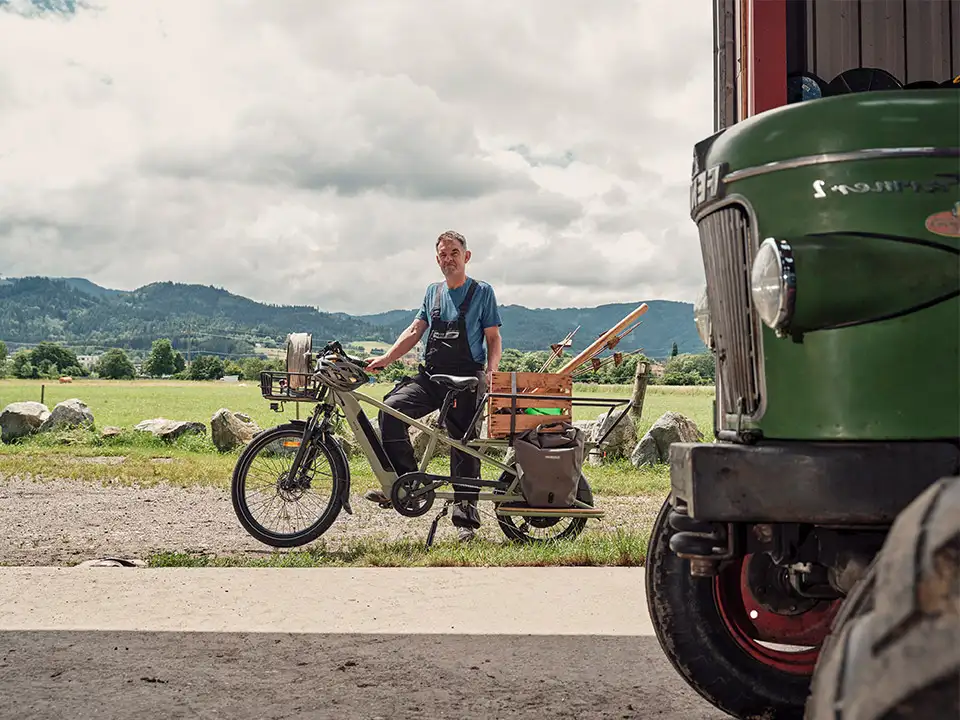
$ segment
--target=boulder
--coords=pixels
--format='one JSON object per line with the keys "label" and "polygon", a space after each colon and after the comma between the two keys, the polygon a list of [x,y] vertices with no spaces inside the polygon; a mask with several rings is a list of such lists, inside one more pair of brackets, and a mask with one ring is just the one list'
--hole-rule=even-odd
{"label": "boulder", "polygon": [[593,424],[587,437],[590,442],[597,444],[603,439],[602,444],[596,446],[588,453],[587,462],[591,465],[599,465],[606,459],[629,457],[637,442],[637,433],[635,423],[627,408],[613,408],[600,416]]}
{"label": "boulder", "polygon": [[[414,451],[415,458],[419,461],[423,457],[430,439],[430,436],[422,432],[416,427],[410,426],[408,432]],[[438,423],[439,411],[433,411],[419,421],[431,428],[438,428]],[[449,446],[438,441],[433,454],[434,457],[442,457],[449,456]]]}
{"label": "boulder", "polygon": [[163,417],[141,421],[133,429],[138,432],[148,432],[161,439],[171,441],[187,433],[206,434],[206,426],[202,423],[190,421],[180,421],[167,419]]}
{"label": "boulder", "polygon": [[342,448],[348,459],[361,455],[361,451],[356,442],[353,436],[349,431],[347,431],[333,435]]}
{"label": "boulder", "polygon": [[637,467],[650,466],[660,463],[668,462],[670,445],[677,442],[699,442],[703,441],[703,436],[693,421],[679,413],[667,412],[658,419],[635,447],[630,457],[632,464]]}
{"label": "boulder", "polygon": [[15,440],[37,432],[43,423],[49,418],[51,414],[47,406],[42,403],[31,401],[9,403],[0,414],[0,438],[4,442],[11,442]]}
{"label": "boulder", "polygon": [[211,435],[213,443],[222,453],[249,443],[257,433],[261,432],[261,428],[247,415],[240,413],[233,412],[226,408],[220,408],[211,418]]}
{"label": "boulder", "polygon": [[43,432],[59,427],[76,427],[84,425],[90,427],[94,426],[94,415],[88,406],[79,399],[73,398],[58,403],[45,421],[40,426],[39,431]]}
{"label": "boulder", "polygon": [[572,424],[583,431],[585,438],[590,438],[597,421],[595,420],[575,420]]}
{"label": "boulder", "polygon": [[107,426],[102,429],[101,433],[101,437],[106,438],[119,436],[123,432],[122,428],[114,426]]}

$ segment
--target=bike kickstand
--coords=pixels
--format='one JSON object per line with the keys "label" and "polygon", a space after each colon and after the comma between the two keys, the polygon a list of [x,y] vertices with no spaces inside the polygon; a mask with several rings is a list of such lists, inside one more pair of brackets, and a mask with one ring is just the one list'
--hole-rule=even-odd
{"label": "bike kickstand", "polygon": [[430,528],[426,541],[425,549],[429,550],[433,543],[440,519],[448,514],[449,508],[451,502],[447,501],[444,505],[443,509],[440,511],[432,522]]}

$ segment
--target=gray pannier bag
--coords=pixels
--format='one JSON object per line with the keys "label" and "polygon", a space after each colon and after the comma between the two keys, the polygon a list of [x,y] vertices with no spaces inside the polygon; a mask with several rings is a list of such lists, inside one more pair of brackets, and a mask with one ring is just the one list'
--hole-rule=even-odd
{"label": "gray pannier bag", "polygon": [[[565,421],[543,424],[517,435],[514,444],[520,479],[520,488],[529,506],[543,508],[571,507],[575,501],[583,462],[585,436],[582,430]],[[542,432],[543,428],[558,426],[562,428],[559,432]]]}

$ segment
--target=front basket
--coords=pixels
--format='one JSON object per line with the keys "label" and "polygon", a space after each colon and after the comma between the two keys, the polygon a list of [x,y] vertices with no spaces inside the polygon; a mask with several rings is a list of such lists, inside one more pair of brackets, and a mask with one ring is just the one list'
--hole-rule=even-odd
{"label": "front basket", "polygon": [[309,373],[303,373],[276,371],[265,371],[260,374],[261,394],[266,399],[280,401],[307,402],[319,402],[325,392],[325,386],[317,380]]}

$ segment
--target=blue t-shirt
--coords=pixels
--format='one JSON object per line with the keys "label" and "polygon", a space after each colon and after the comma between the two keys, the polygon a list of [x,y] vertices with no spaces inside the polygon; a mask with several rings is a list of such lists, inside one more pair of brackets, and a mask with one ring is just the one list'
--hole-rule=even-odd
{"label": "blue t-shirt", "polygon": [[[470,349],[474,359],[482,365],[486,360],[484,328],[502,325],[494,290],[490,285],[482,281],[475,281],[477,285],[465,318]],[[459,305],[463,302],[470,283],[469,276],[466,283],[451,291],[445,281],[440,283],[441,291],[441,299],[440,316],[443,321],[452,321],[457,318]],[[422,305],[415,318],[426,321],[429,327],[422,338],[425,346],[429,336],[432,311],[435,299],[436,284],[431,284],[426,290]]]}

